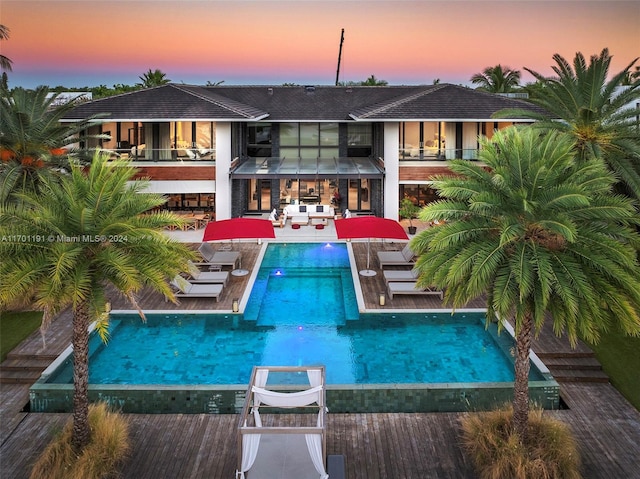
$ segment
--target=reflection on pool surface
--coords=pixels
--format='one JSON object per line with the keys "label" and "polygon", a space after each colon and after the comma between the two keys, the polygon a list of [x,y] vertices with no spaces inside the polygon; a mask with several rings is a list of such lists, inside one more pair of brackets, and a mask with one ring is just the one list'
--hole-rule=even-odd
{"label": "reflection on pool surface", "polygon": [[[328,384],[411,383],[499,382],[513,380],[512,365],[493,335],[485,330],[481,313],[457,314],[440,313],[436,314],[368,315],[359,320],[327,325],[301,320],[275,326],[263,326],[228,317],[189,315],[149,315],[146,325],[135,315],[118,315],[114,322],[111,342],[104,346],[96,335],[92,340],[92,354],[90,360],[90,384],[247,384],[252,365],[303,365],[326,364]],[[71,362],[49,380],[58,383],[72,383]]]}
{"label": "reflection on pool surface", "polygon": [[[484,312],[440,313],[358,313],[346,244],[269,244],[252,290],[244,315],[222,314],[148,314],[147,323],[142,323],[136,313],[112,315],[111,341],[104,346],[97,336],[91,338],[90,383],[95,391],[109,389],[109,398],[119,397],[118,387],[129,390],[148,385],[156,389],[169,388],[175,401],[176,389],[195,384],[195,388],[218,387],[236,391],[236,399],[215,400],[224,403],[237,401],[237,391],[243,391],[254,365],[277,366],[326,365],[327,385],[343,388],[374,387],[383,407],[393,407],[394,402],[407,401],[407,397],[388,399],[389,391],[404,385],[424,390],[435,384],[446,383],[445,387],[479,388],[483,385],[513,382],[513,367],[508,353],[514,342],[508,334],[497,335],[495,325],[485,329]],[[67,358],[56,371],[50,371],[39,383],[72,384],[71,358]],[[468,402],[467,393],[456,393],[448,400],[451,404]],[[530,380],[537,381],[548,379],[533,366]],[[360,400],[344,392],[344,405],[352,406]],[[368,410],[374,402],[370,391],[361,406]],[[197,394],[190,392],[183,398],[191,407]],[[211,397],[206,406],[211,413]],[[213,412],[221,412],[218,404]],[[228,404],[221,409],[236,407]]]}

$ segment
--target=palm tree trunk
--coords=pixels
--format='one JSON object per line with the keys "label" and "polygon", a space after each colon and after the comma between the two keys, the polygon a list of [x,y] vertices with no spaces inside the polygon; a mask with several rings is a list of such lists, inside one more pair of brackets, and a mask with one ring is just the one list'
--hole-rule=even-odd
{"label": "palm tree trunk", "polygon": [[73,421],[72,444],[73,448],[77,452],[81,451],[89,442],[90,436],[90,431],[88,419],[88,407],[89,403],[88,396],[89,362],[88,364],[89,340],[89,334],[88,330],[89,318],[89,301],[83,300],[73,309],[73,330],[72,339],[74,363],[73,368],[74,391],[73,402]]}
{"label": "palm tree trunk", "polygon": [[533,323],[532,312],[526,312],[517,332],[516,337],[515,375],[514,388],[513,413],[513,428],[523,444],[526,441],[528,429],[529,399],[528,384],[529,378],[530,364],[529,357],[532,339]]}

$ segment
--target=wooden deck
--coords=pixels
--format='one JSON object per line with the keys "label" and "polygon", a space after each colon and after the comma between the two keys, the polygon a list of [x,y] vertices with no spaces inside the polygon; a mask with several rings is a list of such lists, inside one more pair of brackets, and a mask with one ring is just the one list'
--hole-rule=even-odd
{"label": "wooden deck", "polygon": [[[328,415],[327,453],[346,455],[347,477],[351,479],[431,479],[463,479],[476,477],[457,444],[459,413],[397,414],[333,414]],[[122,477],[127,479],[188,478],[233,478],[236,465],[236,430],[238,415],[127,415],[131,422],[133,452],[123,468]],[[638,458],[640,439],[640,414],[608,383],[581,382],[561,382],[561,396],[569,409],[547,412],[569,424],[578,439],[582,455],[584,478],[589,479],[630,478],[639,477]],[[31,465],[53,435],[71,415],[65,414],[40,414],[20,411],[28,402],[28,384],[0,384],[0,476],[15,479],[28,478]],[[230,310],[232,298],[240,298],[248,282],[248,277],[233,277],[219,302],[203,299],[183,299],[179,305],[168,304],[157,294],[142,291],[139,302],[144,309],[191,309]],[[64,311],[54,322],[46,335],[46,347],[37,333],[25,341],[12,352],[14,358],[58,355],[70,342],[70,311]],[[572,353],[566,339],[556,339],[546,327],[533,346],[538,355],[564,356]],[[386,302],[385,309],[422,309],[443,307],[439,298],[402,296]],[[381,309],[377,295],[385,289],[381,273],[371,278],[360,277],[367,309]],[[237,246],[243,253],[243,267],[251,269],[257,257],[257,245],[245,243]],[[358,270],[366,266],[366,244],[353,243]],[[371,267],[377,268],[375,248],[392,248],[390,243],[371,243]],[[111,295],[113,309],[131,309],[124,299]],[[589,348],[582,344],[573,354],[588,354]],[[479,301],[469,307],[483,307]]]}

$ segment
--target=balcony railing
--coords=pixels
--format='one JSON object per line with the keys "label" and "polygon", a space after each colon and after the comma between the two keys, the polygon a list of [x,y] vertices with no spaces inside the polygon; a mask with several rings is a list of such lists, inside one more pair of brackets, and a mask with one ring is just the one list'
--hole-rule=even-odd
{"label": "balcony railing", "polygon": [[477,160],[478,156],[478,149],[455,149],[443,148],[445,149],[429,148],[426,147],[422,149],[414,148],[405,148],[399,150],[399,160],[424,161],[444,161],[454,159]]}
{"label": "balcony railing", "polygon": [[101,151],[108,153],[112,159],[120,158],[138,161],[163,162],[164,161],[179,161],[183,162],[190,161],[211,161],[215,160],[215,149],[208,148],[162,149],[141,148],[135,147],[124,149],[102,149]]}

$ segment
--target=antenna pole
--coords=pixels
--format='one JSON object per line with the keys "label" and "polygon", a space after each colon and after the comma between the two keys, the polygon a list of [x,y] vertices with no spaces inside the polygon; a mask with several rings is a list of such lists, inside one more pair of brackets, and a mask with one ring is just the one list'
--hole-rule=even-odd
{"label": "antenna pole", "polygon": [[339,80],[340,66],[341,60],[342,48],[344,40],[344,27],[341,31],[341,36],[339,50],[338,60],[336,78],[335,82],[335,86],[338,86]]}

